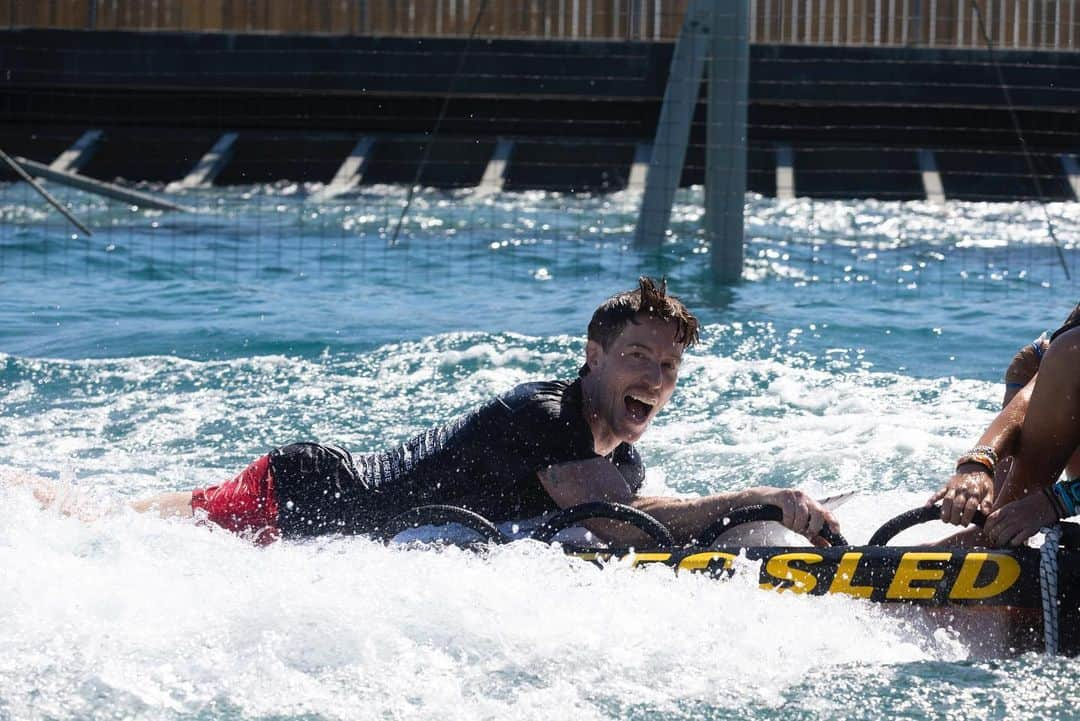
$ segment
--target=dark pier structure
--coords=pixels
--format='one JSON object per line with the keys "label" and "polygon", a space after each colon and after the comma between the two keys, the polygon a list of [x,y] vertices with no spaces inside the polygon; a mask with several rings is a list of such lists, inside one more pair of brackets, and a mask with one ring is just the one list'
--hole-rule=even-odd
{"label": "dark pier structure", "polygon": [[[52,165],[68,150],[67,168],[96,179],[218,185],[311,180],[344,190],[359,183],[410,183],[434,136],[419,182],[433,186],[604,192],[633,186],[655,132],[685,2],[650,0],[472,0],[303,2],[303,13],[280,10],[294,3],[202,1],[200,16],[183,15],[184,2],[154,2],[154,12],[134,13],[135,2],[13,2],[0,11],[0,147],[9,154]],[[747,188],[764,195],[886,199],[1075,200],[1080,192],[1080,33],[1076,26],[1080,0],[983,0],[979,3],[882,0],[753,1],[751,5]],[[706,129],[695,121],[681,183],[702,183]]]}

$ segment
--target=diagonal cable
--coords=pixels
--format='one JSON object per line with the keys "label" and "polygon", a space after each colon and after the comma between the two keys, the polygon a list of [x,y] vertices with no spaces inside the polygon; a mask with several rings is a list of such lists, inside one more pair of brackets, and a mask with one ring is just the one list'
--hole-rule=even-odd
{"label": "diagonal cable", "polygon": [[472,42],[479,27],[487,5],[488,0],[482,0],[465,45],[459,55],[456,69],[450,80],[438,115],[429,138],[425,145],[423,155],[408,189],[407,197],[396,224],[389,245],[396,245],[402,225],[413,200],[421,175],[427,164],[433,147],[445,117],[455,87],[462,70]]}
{"label": "diagonal cable", "polygon": [[971,4],[977,16],[980,29],[984,39],[990,59],[996,73],[999,85],[1004,95],[1014,131],[1020,143],[1030,176],[1035,186],[1040,205],[1043,211],[1048,234],[1054,244],[1060,262],[1067,280],[1071,280],[1063,250],[1057,238],[1052,220],[1048,210],[1040,178],[1037,172],[1025,138],[1002,71],[997,59],[993,44],[986,27],[983,16],[976,0],[971,0]]}

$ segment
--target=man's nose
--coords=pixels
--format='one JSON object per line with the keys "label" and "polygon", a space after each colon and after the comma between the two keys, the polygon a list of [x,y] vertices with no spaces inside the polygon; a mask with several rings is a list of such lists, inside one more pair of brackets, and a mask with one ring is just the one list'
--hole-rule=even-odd
{"label": "man's nose", "polygon": [[663,374],[662,369],[659,363],[651,363],[646,371],[646,379],[650,387],[654,389],[658,389],[661,387],[663,380]]}

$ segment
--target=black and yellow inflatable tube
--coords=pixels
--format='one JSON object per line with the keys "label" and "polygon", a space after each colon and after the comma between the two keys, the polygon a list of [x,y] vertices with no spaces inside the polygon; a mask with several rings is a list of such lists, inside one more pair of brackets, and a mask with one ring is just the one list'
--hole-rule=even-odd
{"label": "black and yellow inflatable tube", "polygon": [[[1040,551],[1030,547],[1003,549],[936,547],[893,547],[884,545],[901,530],[940,517],[935,508],[915,509],[892,519],[876,532],[869,545],[850,545],[837,533],[828,548],[759,546],[741,547],[717,547],[714,532],[718,535],[743,522],[775,519],[778,509],[767,506],[736,509],[707,532],[700,543],[676,547],[668,530],[655,519],[633,508],[602,501],[562,510],[536,530],[533,540],[550,541],[559,531],[592,518],[616,519],[635,526],[651,539],[648,547],[634,549],[591,548],[564,544],[566,554],[602,566],[616,561],[634,566],[660,565],[682,572],[704,573],[721,580],[742,572],[757,573],[757,584],[764,589],[816,596],[834,594],[882,603],[897,603],[933,607],[1001,608],[1016,612],[1017,617],[1042,619],[1043,602],[1040,581]],[[1080,655],[1080,527],[1063,523],[1062,545],[1057,551],[1057,604],[1059,615],[1060,651],[1070,655]],[[463,523],[489,543],[509,542],[491,523],[467,510],[444,506],[426,506],[411,511],[388,525],[387,537],[409,526]]]}
{"label": "black and yellow inflatable tube", "polygon": [[[670,567],[679,572],[704,572],[719,578],[733,575],[739,558],[759,566],[758,583],[763,588],[813,595],[838,594],[879,602],[902,602],[933,606],[952,605],[997,605],[1041,609],[1038,551],[1028,548],[1004,550],[914,547],[848,546],[837,548],[776,547],[651,549],[620,552],[602,549],[573,549],[569,555],[602,564],[620,560],[639,566],[658,564]],[[1062,566],[1080,563],[1080,554],[1062,551]]]}

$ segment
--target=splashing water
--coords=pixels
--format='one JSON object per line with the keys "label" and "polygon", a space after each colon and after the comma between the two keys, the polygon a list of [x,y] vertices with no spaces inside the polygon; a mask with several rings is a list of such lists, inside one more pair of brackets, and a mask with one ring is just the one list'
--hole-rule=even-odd
{"label": "splashing water", "polygon": [[[595,303],[645,272],[663,272],[705,323],[702,344],[687,355],[676,395],[639,445],[648,468],[645,493],[696,495],[762,484],[800,487],[819,495],[852,488],[862,493],[837,512],[849,539],[861,543],[888,517],[922,503],[997,409],[1000,373],[1016,346],[1059,322],[1073,303],[1039,284],[1051,265],[1007,248],[1038,240],[1033,206],[783,202],[750,199],[749,281],[728,291],[711,288],[702,269],[699,197],[679,196],[673,238],[658,257],[627,247],[634,200],[621,194],[579,201],[544,193],[506,194],[486,205],[453,194],[421,193],[400,249],[360,242],[386,224],[372,198],[391,203],[400,189],[374,189],[297,226],[305,194],[271,186],[193,196],[206,215],[181,219],[87,205],[92,220],[117,224],[104,246],[40,242],[41,222],[11,185],[0,193],[6,220],[0,235],[0,461],[3,467],[52,477],[86,521],[39,509],[26,487],[0,482],[0,719],[410,719],[953,718],[1065,718],[1075,714],[1074,661],[1033,656],[983,661],[964,637],[910,609],[889,609],[841,597],[813,598],[761,592],[747,573],[726,582],[615,563],[601,569],[530,542],[476,552],[387,546],[354,537],[257,547],[224,532],[124,511],[130,498],[217,483],[275,445],[303,439],[332,440],[362,452],[400,441],[525,380],[573,376],[584,352],[583,330]],[[985,265],[964,280],[952,254],[959,243],[993,262],[1031,258],[1025,281],[1014,266],[996,281]],[[940,525],[912,530],[903,540],[931,540],[947,531]],[[1072,206],[1062,206],[1062,238],[1075,234]]]}

